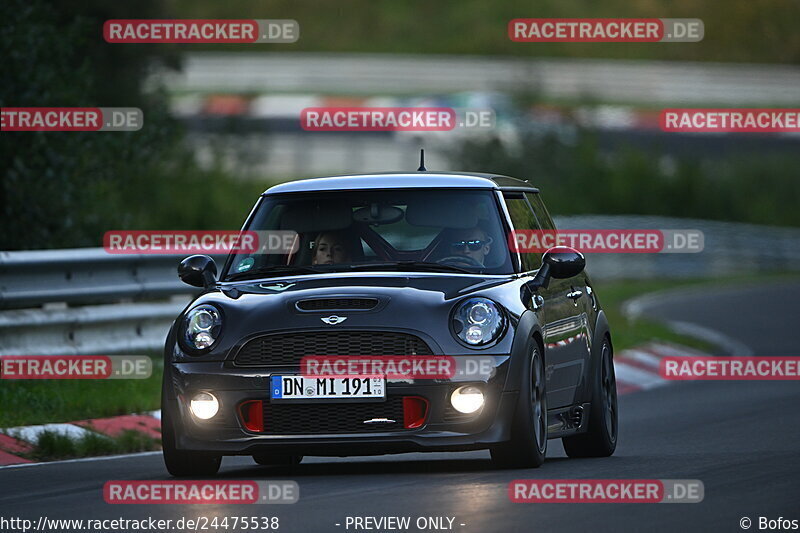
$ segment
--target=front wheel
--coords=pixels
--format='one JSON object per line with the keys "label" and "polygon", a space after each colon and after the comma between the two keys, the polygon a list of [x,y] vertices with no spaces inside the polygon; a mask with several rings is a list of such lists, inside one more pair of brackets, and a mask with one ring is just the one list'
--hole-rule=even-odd
{"label": "front wheel", "polygon": [[221,456],[202,452],[180,450],[176,448],[175,429],[170,409],[162,404],[162,416],[161,420],[163,460],[168,471],[173,477],[198,477],[215,475],[219,470],[221,463]]}
{"label": "front wheel", "polygon": [[535,468],[541,466],[545,460],[548,436],[544,362],[538,345],[534,342],[523,374],[525,378],[521,384],[517,405],[512,424],[510,441],[491,448],[491,459],[499,466],[505,468]]}
{"label": "front wheel", "polygon": [[609,339],[605,337],[601,350],[601,357],[594,376],[592,398],[587,432],[582,434],[563,438],[562,440],[566,454],[570,457],[608,457],[614,453],[617,443],[618,417],[616,384],[611,345]]}

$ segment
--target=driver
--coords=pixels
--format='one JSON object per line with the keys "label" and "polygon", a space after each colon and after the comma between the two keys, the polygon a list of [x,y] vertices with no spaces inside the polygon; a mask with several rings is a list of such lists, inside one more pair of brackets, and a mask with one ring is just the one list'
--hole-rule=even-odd
{"label": "driver", "polygon": [[491,249],[492,238],[481,227],[477,226],[473,228],[452,230],[448,236],[449,240],[446,243],[449,247],[451,255],[471,258],[483,267],[485,260]]}
{"label": "driver", "polygon": [[324,264],[347,263],[352,261],[352,256],[346,236],[341,232],[328,231],[320,233],[314,241],[314,250],[312,258],[312,265]]}

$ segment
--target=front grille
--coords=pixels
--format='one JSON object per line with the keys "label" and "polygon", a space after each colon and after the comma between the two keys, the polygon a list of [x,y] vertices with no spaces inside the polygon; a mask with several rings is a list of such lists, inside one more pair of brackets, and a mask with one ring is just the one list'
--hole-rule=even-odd
{"label": "front grille", "polygon": [[[286,403],[274,404],[263,401],[264,427],[264,434],[309,434],[374,432],[404,430],[403,407],[403,397],[389,397],[383,403],[294,404]],[[374,418],[385,418],[396,421],[392,423],[367,424],[363,422]]]}
{"label": "front grille", "polygon": [[306,356],[375,356],[432,355],[430,348],[423,340],[413,335],[393,332],[349,331],[326,331],[267,335],[251,339],[239,350],[234,359],[234,365],[242,367],[260,367],[299,366],[302,358]]}
{"label": "front grille", "polygon": [[310,299],[298,301],[296,305],[299,310],[304,311],[331,311],[354,310],[370,310],[375,308],[378,304],[377,298],[320,298],[318,299]]}

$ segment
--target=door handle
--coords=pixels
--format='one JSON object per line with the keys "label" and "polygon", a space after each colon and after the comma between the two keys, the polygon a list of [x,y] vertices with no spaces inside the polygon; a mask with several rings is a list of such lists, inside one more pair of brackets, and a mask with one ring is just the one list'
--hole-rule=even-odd
{"label": "door handle", "polygon": [[574,300],[576,300],[582,296],[584,293],[580,290],[574,290],[572,291],[567,293],[567,298]]}

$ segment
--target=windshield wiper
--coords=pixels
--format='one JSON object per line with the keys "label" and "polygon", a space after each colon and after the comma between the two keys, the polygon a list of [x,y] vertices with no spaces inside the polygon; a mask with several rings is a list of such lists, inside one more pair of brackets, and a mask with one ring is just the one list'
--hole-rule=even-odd
{"label": "windshield wiper", "polygon": [[237,273],[227,276],[226,281],[234,281],[279,275],[312,274],[317,274],[325,271],[307,266],[273,266],[269,267],[263,267],[245,272]]}
{"label": "windshield wiper", "polygon": [[476,272],[452,265],[420,261],[388,261],[384,262],[361,264],[354,264],[349,267],[350,270],[385,270],[389,269],[418,270],[422,270],[436,272],[453,272],[475,274]]}

